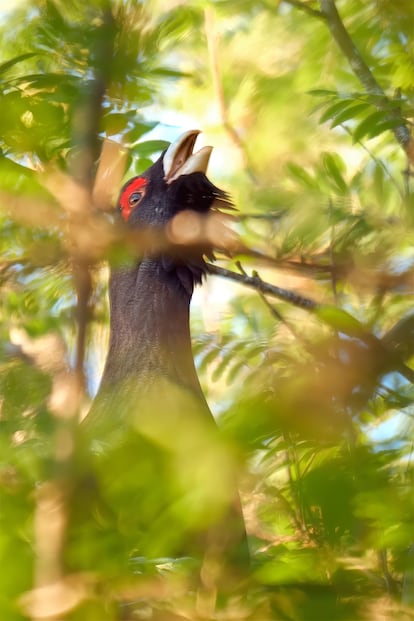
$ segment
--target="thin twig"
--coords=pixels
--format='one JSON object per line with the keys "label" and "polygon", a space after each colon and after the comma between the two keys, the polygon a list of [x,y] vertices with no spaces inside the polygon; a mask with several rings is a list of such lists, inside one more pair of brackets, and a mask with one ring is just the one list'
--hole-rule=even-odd
{"label": "thin twig", "polygon": [[331,274],[331,278],[332,290],[335,301],[337,304],[338,299],[337,284],[337,280],[335,266],[335,254],[334,250],[335,238],[335,224],[333,216],[333,208],[332,201],[330,198],[329,203],[329,211],[331,223],[331,237],[330,241],[329,248],[330,259],[332,267]]}
{"label": "thin twig", "polygon": [[[291,330],[292,329],[277,309],[272,306],[265,296],[263,292],[257,291],[260,297],[270,312],[273,317],[285,325]],[[240,260],[235,263],[241,274],[248,277],[248,275],[242,266]],[[259,274],[256,271],[252,274],[256,277],[260,278]]]}
{"label": "thin twig", "polygon": [[[402,199],[404,198],[404,194],[398,184],[397,180],[393,176],[386,166],[383,161],[376,157],[372,150],[367,147],[362,140],[357,140],[356,142],[369,156],[376,164],[382,168],[388,178],[395,187]],[[351,138],[353,138],[352,131],[343,123],[339,126],[346,131]]]}
{"label": "thin twig", "polygon": [[286,215],[288,209],[283,209],[278,212],[256,213],[244,213],[238,212],[236,216],[237,221],[241,221],[250,219],[265,220],[274,221],[279,220]]}
{"label": "thin twig", "polygon": [[[301,338],[294,328],[272,304],[271,304],[262,291],[258,291],[258,294],[263,302],[270,312],[272,316],[284,325],[291,333],[295,338],[301,340]],[[248,277],[248,275],[241,264],[240,261],[236,261],[236,267],[240,270],[241,274]],[[259,279],[263,282],[259,275],[257,271],[253,271],[252,276]]]}
{"label": "thin twig", "polygon": [[215,93],[217,98],[220,114],[222,124],[231,141],[241,156],[244,167],[252,182],[256,182],[257,180],[249,159],[246,147],[238,132],[229,119],[229,115],[228,108],[224,92],[220,68],[218,37],[215,29],[214,14],[212,7],[206,7],[204,14],[206,39],[208,48],[210,65]]}

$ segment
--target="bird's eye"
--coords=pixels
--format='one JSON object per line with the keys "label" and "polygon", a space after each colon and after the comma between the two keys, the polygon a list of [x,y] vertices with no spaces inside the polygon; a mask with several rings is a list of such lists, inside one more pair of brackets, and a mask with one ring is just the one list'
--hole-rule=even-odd
{"label": "bird's eye", "polygon": [[136,177],[129,182],[120,194],[119,204],[122,216],[127,222],[131,214],[142,200],[146,193],[147,181],[146,177]]}
{"label": "bird's eye", "polygon": [[129,197],[129,205],[133,207],[140,201],[143,196],[144,193],[143,192],[135,191]]}

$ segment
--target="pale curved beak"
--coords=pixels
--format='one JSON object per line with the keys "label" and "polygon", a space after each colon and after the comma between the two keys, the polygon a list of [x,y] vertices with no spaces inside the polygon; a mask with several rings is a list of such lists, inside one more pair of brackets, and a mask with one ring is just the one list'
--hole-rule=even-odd
{"label": "pale curved beak", "polygon": [[210,157],[213,147],[207,146],[194,153],[193,152],[194,147],[197,137],[201,132],[198,130],[189,130],[183,134],[168,147],[163,159],[164,177],[168,185],[182,175],[197,172],[201,172],[206,174]]}

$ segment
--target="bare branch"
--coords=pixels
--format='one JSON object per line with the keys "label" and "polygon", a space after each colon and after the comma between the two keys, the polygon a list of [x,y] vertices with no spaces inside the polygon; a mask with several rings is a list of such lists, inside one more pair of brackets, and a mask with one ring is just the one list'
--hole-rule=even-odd
{"label": "bare branch", "polygon": [[[84,365],[91,290],[90,253],[85,256],[82,250],[86,241],[68,245],[68,253],[72,260],[73,278],[77,296],[77,338],[75,356],[75,388],[72,404],[59,415],[54,435],[53,466],[50,480],[44,483],[36,498],[34,545],[35,552],[34,573],[34,589],[26,594],[22,605],[33,621],[47,618],[53,621],[60,619],[79,602],[83,595],[80,591],[73,597],[70,579],[64,562],[67,530],[71,515],[69,510],[73,497],[73,462],[77,447],[76,436],[77,417],[85,392],[85,378]],[[99,129],[110,64],[113,54],[113,43],[115,34],[114,21],[108,0],[102,3],[100,31],[91,55],[95,62],[93,79],[86,86],[82,99],[75,113],[73,123],[73,142],[78,151],[70,169],[70,176],[61,175],[60,179],[68,182],[62,193],[62,185],[56,188],[57,172],[48,178],[50,190],[66,214],[69,236],[76,240],[86,223],[91,223],[94,217],[92,196],[95,165],[99,155]]]}
{"label": "bare branch", "polygon": [[295,293],[295,292],[279,287],[263,281],[257,275],[249,276],[242,274],[208,263],[207,264],[207,269],[209,273],[231,279],[256,290],[263,294],[267,294],[278,298],[295,306],[308,310],[316,310],[320,305],[315,301]]}
{"label": "bare branch", "polygon": [[[97,39],[94,51],[95,61],[95,69],[91,86],[86,94],[85,100],[78,108],[73,126],[75,144],[79,149],[79,153],[72,164],[71,175],[85,189],[86,199],[82,204],[81,218],[88,219],[88,213],[93,207],[92,197],[94,189],[95,164],[99,156],[100,143],[99,133],[104,101],[113,53],[115,30],[114,19],[109,2],[105,0],[102,5],[100,35]],[[86,383],[84,365],[87,332],[90,315],[89,306],[92,288],[89,262],[78,256],[75,249],[73,256],[73,278],[77,295],[77,317],[78,329],[75,360],[75,374],[78,380],[80,391],[84,392]],[[79,224],[79,218],[75,217],[75,224]]]}

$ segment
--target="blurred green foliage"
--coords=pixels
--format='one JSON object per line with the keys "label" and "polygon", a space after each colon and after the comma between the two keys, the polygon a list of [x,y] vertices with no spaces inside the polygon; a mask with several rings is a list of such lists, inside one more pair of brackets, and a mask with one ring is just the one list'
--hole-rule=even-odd
{"label": "blurred green foliage", "polygon": [[[1,22],[0,93],[1,318],[0,329],[0,618],[9,620],[56,618],[96,620],[131,618],[175,619],[200,617],[190,579],[192,559],[157,557],[195,516],[178,506],[158,519],[152,512],[178,483],[168,470],[159,472],[159,447],[148,439],[105,457],[96,466],[107,496],[95,505],[95,481],[80,477],[81,465],[69,457],[78,433],[69,411],[87,409],[88,395],[79,402],[71,389],[80,318],[79,256],[70,235],[71,215],[45,184],[43,174],[56,169],[91,190],[104,137],[129,147],[126,176],[139,173],[180,129],[198,125],[215,147],[211,176],[232,194],[241,216],[236,228],[247,245],[273,257],[273,263],[240,257],[245,270],[257,269],[264,279],[325,304],[315,313],[227,284],[218,322],[197,303],[192,318],[195,358],[204,390],[241,465],[241,492],[252,553],[250,583],[203,618],[301,620],[414,619],[413,369],[413,211],[412,166],[391,130],[411,126],[414,108],[413,7],[402,0],[341,1],[336,3],[348,31],[387,97],[387,104],[363,88],[328,31],[319,2],[219,1],[170,2],[129,0],[95,0],[91,2],[25,1],[4,15]],[[87,267],[94,286],[89,305],[86,364],[87,386],[96,385],[107,339],[106,274],[100,261]],[[54,590],[46,593],[51,608],[36,608],[36,590],[42,588],[42,542],[46,538],[61,560]],[[63,549],[53,548],[54,533],[67,528],[49,519],[58,506],[76,526],[62,537]],[[77,519],[87,507],[97,510],[90,522]],[[65,195],[76,209],[77,195]]]}

